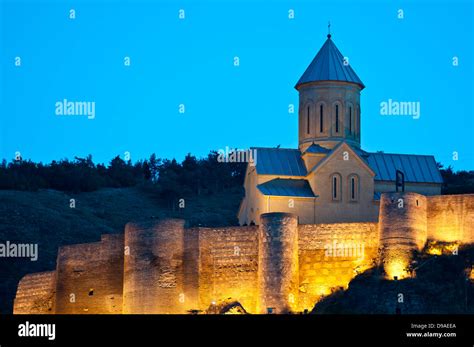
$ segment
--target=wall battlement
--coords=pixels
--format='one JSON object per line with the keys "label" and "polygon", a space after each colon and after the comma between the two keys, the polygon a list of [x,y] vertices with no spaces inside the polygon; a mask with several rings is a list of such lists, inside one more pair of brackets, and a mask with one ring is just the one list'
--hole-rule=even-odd
{"label": "wall battlement", "polygon": [[252,313],[265,313],[270,309],[278,313],[311,309],[318,300],[340,287],[345,288],[357,274],[381,262],[388,278],[409,276],[405,269],[409,266],[414,249],[420,251],[429,240],[463,243],[474,243],[474,195],[438,196],[428,197],[415,193],[386,193],[381,196],[379,223],[298,224],[296,215],[289,213],[263,213],[259,226],[211,228],[186,228],[183,220],[176,219],[158,220],[127,224],[124,234],[103,235],[99,242],[60,247],[55,271],[26,275],[19,283],[14,305],[14,314],[36,313],[99,314],[136,313],[186,313],[190,311],[212,312],[224,302],[239,302],[246,311]]}

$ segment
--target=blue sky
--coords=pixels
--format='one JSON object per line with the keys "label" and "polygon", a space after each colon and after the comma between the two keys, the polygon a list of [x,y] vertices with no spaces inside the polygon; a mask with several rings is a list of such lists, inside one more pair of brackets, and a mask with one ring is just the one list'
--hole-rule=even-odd
{"label": "blue sky", "polygon": [[[382,150],[391,153],[432,154],[446,166],[451,164],[457,169],[474,169],[473,72],[473,3],[469,1],[209,1],[48,1],[0,0],[0,158],[12,159],[17,150],[26,158],[43,162],[92,154],[95,162],[107,162],[114,156],[130,152],[133,160],[145,158],[154,152],[160,157],[182,159],[187,152],[204,157],[209,151],[231,147],[269,146],[297,147],[297,114],[288,114],[288,104],[298,105],[298,95],[294,85],[326,39],[327,21],[331,20],[332,39],[367,87],[361,93],[362,147],[368,151]],[[55,102],[63,100],[96,102],[96,119],[55,115]],[[380,115],[380,102],[389,100],[421,102],[421,117],[417,120],[407,117]],[[70,8],[76,10],[76,20],[69,19]],[[184,9],[186,18],[181,21],[178,16],[180,9]],[[452,66],[453,56],[459,57],[459,66]],[[295,19],[288,19],[289,9],[294,9]],[[454,151],[459,152],[459,161],[451,160]],[[124,66],[125,56],[130,57],[131,66]],[[15,57],[21,57],[21,67],[15,66]],[[397,18],[399,8],[404,11],[404,19]],[[240,67],[233,66],[236,55],[240,60]],[[185,104],[185,114],[179,112],[179,104]]]}

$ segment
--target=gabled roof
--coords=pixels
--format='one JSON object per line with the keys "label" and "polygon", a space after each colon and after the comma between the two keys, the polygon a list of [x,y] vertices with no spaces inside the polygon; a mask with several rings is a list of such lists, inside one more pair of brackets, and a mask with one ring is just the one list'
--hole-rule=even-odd
{"label": "gabled roof", "polygon": [[319,81],[343,81],[358,84],[363,90],[364,85],[355,72],[349,64],[345,65],[343,56],[331,39],[331,35],[327,35],[329,36],[315,57],[297,83],[295,87],[297,89],[301,84]]}
{"label": "gabled roof", "polygon": [[305,197],[316,197],[313,192],[310,186],[308,181],[304,179],[284,179],[279,178],[268,181],[257,186],[257,187],[263,195],[278,196]]}
{"label": "gabled roof", "polygon": [[313,143],[307,148],[303,154],[305,153],[309,153],[320,154],[318,153],[326,154],[332,151],[317,144]]}
{"label": "gabled roof", "polygon": [[256,168],[257,174],[264,175],[294,176],[306,177],[307,171],[304,162],[301,158],[301,152],[297,149],[269,148],[251,148],[256,150]]}
{"label": "gabled roof", "polygon": [[440,184],[444,182],[435,161],[434,156],[426,155],[389,154],[385,153],[368,153],[367,162],[376,174],[375,180],[380,181],[395,181],[395,174],[397,169],[403,172],[405,176],[405,182],[424,183],[433,183]]}
{"label": "gabled roof", "polygon": [[371,175],[375,176],[375,173],[364,158],[361,158],[360,154],[364,151],[357,150],[346,142],[342,141],[336,145],[331,151],[310,170],[310,174],[314,173],[329,162],[333,156],[335,156],[339,149],[344,147],[349,150],[353,153],[353,158],[355,157],[362,165]]}

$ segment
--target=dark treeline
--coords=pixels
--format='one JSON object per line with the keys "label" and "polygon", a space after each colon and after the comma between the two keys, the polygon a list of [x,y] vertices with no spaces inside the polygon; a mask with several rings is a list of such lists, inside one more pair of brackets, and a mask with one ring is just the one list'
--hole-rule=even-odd
{"label": "dark treeline", "polygon": [[444,168],[439,164],[441,174],[443,178],[444,183],[442,187],[442,194],[470,194],[474,193],[474,171],[460,171],[454,172],[451,166]]}
{"label": "dark treeline", "polygon": [[177,160],[159,159],[153,153],[149,159],[139,161],[133,164],[129,161],[125,161],[118,156],[112,159],[108,165],[94,163],[91,156],[69,160],[65,159],[47,164],[33,162],[29,160],[16,160],[8,163],[4,159],[0,166],[0,189],[35,191],[39,189],[52,189],[70,192],[88,192],[107,187],[128,187],[140,185],[152,186],[163,198],[174,198],[193,195],[210,194],[220,192],[228,188],[242,185],[246,167],[246,163],[229,163],[219,162],[217,152],[210,152],[207,157],[199,159],[189,154],[185,158],[180,164]]}
{"label": "dark treeline", "polygon": [[[148,159],[138,161],[134,164],[130,161],[125,161],[118,156],[112,159],[107,165],[94,163],[91,156],[71,160],[65,159],[47,164],[33,162],[29,160],[15,160],[8,163],[4,159],[0,166],[0,189],[35,191],[39,189],[52,189],[69,192],[88,192],[107,187],[128,187],[140,185],[146,185],[153,188],[162,197],[172,201],[180,197],[217,193],[230,188],[241,187],[243,183],[246,163],[230,163],[218,162],[218,152],[210,152],[207,157],[199,159],[189,153],[181,163],[175,160],[161,159],[152,154]],[[442,190],[443,194],[451,194],[474,193],[474,171],[453,171],[452,167],[445,168],[438,163],[444,182]]]}

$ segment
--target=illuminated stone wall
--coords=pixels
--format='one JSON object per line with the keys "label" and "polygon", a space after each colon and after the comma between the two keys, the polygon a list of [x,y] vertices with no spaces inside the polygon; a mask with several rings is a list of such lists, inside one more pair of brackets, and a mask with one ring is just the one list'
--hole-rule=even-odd
{"label": "illuminated stone wall", "polygon": [[386,193],[381,196],[380,204],[379,227],[382,252],[383,266],[388,279],[393,279],[395,276],[399,279],[409,276],[408,269],[412,259],[413,253],[416,250],[420,251],[426,243],[427,237],[427,202],[425,196],[411,192],[403,193]]}
{"label": "illuminated stone wall", "polygon": [[428,238],[434,240],[449,242],[459,241],[465,243],[474,243],[474,194],[456,195],[432,196],[426,198],[429,205],[427,220]]}
{"label": "illuminated stone wall", "polygon": [[378,227],[377,223],[337,223],[329,224],[299,225],[299,279],[300,283],[299,304],[299,310],[311,309],[318,300],[323,296],[330,294],[332,290],[342,287],[346,288],[351,279],[357,274],[372,266],[376,258],[379,244]]}
{"label": "illuminated stone wall", "polygon": [[23,277],[19,283],[14,303],[14,312],[17,314],[49,314],[55,312],[54,304],[55,298],[56,276],[56,271],[50,271],[48,272],[29,274]]}
{"label": "illuminated stone wall", "polygon": [[269,213],[261,215],[261,223],[259,231],[258,294],[259,294],[258,305],[258,313],[266,313],[269,307],[277,313],[285,313],[297,311],[298,307],[299,267],[298,248],[298,221],[296,215],[288,213]]}
{"label": "illuminated stone wall", "polygon": [[225,300],[238,300],[248,312],[256,312],[257,298],[258,239],[258,227],[254,226],[248,227],[210,228],[199,228],[199,250],[200,254],[199,265],[199,308],[206,311],[212,303],[217,304]]}
{"label": "illuminated stone wall", "polygon": [[14,305],[14,313],[62,313],[81,314],[104,313],[187,313],[191,311],[211,312],[229,302],[239,302],[248,313],[263,313],[273,307],[277,313],[310,309],[324,296],[341,287],[346,288],[351,279],[359,273],[381,261],[388,278],[410,276],[406,271],[414,250],[422,250],[428,240],[459,243],[474,243],[474,195],[442,196],[427,197],[413,192],[382,194],[378,223],[297,224],[297,217],[289,213],[264,213],[260,226],[214,228],[185,228],[183,220],[171,219],[127,224],[124,235],[103,235],[100,242],[60,247],[58,254],[56,271],[26,275],[19,283]]}
{"label": "illuminated stone wall", "polygon": [[122,309],[123,269],[123,235],[103,235],[100,242],[67,246],[60,247],[58,254],[56,274],[57,278],[55,301],[56,305],[56,312],[66,314],[121,313]]}
{"label": "illuminated stone wall", "polygon": [[183,281],[184,231],[184,220],[168,219],[167,220],[153,221],[145,223],[127,223],[125,230],[123,304],[123,313],[132,314],[183,313],[185,314]]}

